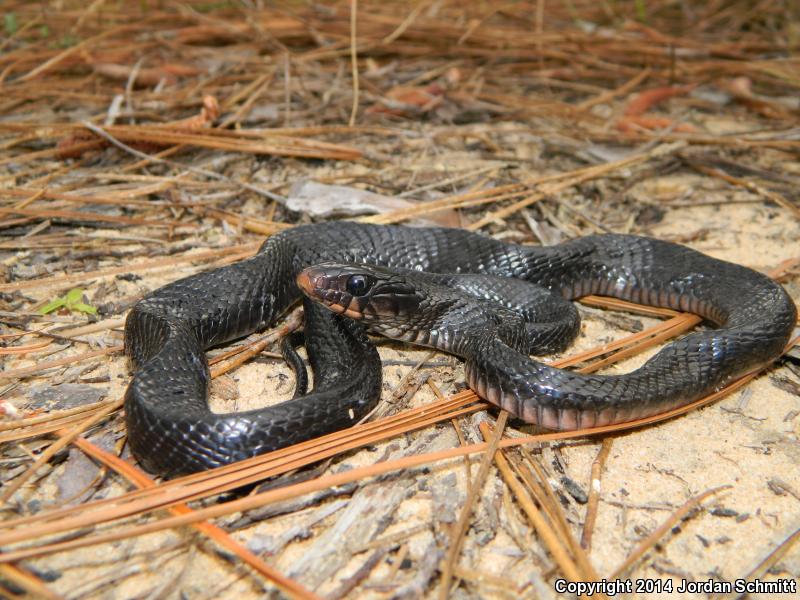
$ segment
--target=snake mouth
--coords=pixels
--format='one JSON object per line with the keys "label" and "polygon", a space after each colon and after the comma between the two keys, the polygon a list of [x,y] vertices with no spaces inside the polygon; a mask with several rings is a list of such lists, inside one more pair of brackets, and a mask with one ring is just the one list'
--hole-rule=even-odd
{"label": "snake mouth", "polygon": [[301,291],[312,300],[326,307],[335,313],[342,314],[354,320],[364,319],[364,314],[357,299],[335,288],[335,282],[324,269],[309,267],[300,272],[296,278],[296,283]]}

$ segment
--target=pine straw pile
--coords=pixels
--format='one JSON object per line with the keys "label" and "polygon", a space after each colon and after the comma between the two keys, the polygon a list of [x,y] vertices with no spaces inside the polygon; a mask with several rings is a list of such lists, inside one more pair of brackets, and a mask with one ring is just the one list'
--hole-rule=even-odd
{"label": "pine straw pile", "polygon": [[[346,217],[377,223],[432,222],[476,230],[513,242],[547,244],[597,231],[635,232],[689,244],[705,252],[768,272],[798,298],[800,106],[800,10],[794,2],[709,0],[706,4],[668,1],[467,3],[450,1],[294,3],[262,9],[240,2],[98,2],[6,3],[0,59],[0,257],[2,487],[0,491],[0,594],[12,598],[249,598],[280,590],[289,597],[557,597],[556,580],[654,579],[654,586],[745,577],[790,582],[800,575],[799,368],[791,347],[781,363],[702,402],[711,406],[679,417],[585,434],[542,434],[484,406],[465,388],[461,363],[441,354],[380,341],[385,384],[379,413],[353,429],[213,472],[157,484],[127,454],[120,402],[129,374],[120,336],[126,311],[142,294],[180,277],[252,255],[265,235],[311,220]],[[613,371],[636,368],[656,345],[699,325],[696,317],[594,299],[584,301],[582,336],[558,364]],[[276,339],[299,324],[296,318],[212,353],[214,407],[223,410],[244,409],[291,395],[292,383],[274,352]]]}

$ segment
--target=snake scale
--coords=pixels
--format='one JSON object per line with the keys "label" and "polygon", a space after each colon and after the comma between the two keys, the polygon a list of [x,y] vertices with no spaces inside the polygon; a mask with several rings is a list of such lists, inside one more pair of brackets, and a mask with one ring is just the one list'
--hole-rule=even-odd
{"label": "snake scale", "polygon": [[[146,295],[130,312],[125,326],[125,347],[135,369],[124,400],[131,450],[145,468],[168,477],[224,465],[355,424],[375,406],[381,391],[380,361],[361,323],[338,315],[317,302],[304,299],[306,344],[315,382],[312,393],[262,409],[217,415],[208,408],[209,369],[204,350],[248,334],[271,323],[302,296],[297,280],[314,299],[314,284],[324,280],[347,287],[353,264],[401,270],[407,280],[384,313],[405,316],[403,290],[416,298],[412,303],[425,314],[433,309],[417,298],[423,292],[444,298],[456,311],[427,321],[438,333],[411,334],[404,325],[397,335],[465,356],[468,383],[478,394],[523,419],[549,428],[568,429],[625,421],[661,412],[706,395],[735,377],[776,359],[786,345],[797,318],[795,304],[779,284],[748,268],[718,260],[676,244],[638,236],[613,234],[584,237],[548,247],[518,246],[459,229],[402,227],[335,222],[293,227],[269,238],[253,258],[177,281]],[[493,299],[481,277],[495,277],[537,285],[569,301],[592,293],[699,314],[718,327],[689,334],[665,346],[639,369],[623,375],[585,375],[553,368],[526,356],[533,348],[560,348],[577,330],[577,322],[563,305],[552,304],[563,339],[546,339],[537,346],[525,333],[515,338],[515,316],[491,317],[486,306]],[[472,294],[480,309],[467,300],[452,299],[454,275],[477,274],[478,292]],[[451,279],[429,285],[413,271],[447,274]],[[477,319],[482,325],[459,335],[460,323]],[[360,276],[379,280],[386,271],[368,268]],[[333,261],[338,265],[319,272],[305,268]],[[347,278],[331,276],[331,269],[346,269]]]}

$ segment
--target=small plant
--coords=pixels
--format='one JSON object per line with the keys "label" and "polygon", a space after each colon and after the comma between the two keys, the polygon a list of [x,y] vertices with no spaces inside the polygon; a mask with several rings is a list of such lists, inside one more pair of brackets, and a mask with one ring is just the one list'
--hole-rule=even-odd
{"label": "small plant", "polygon": [[49,302],[40,308],[38,312],[41,314],[48,314],[59,309],[64,308],[69,311],[76,311],[91,314],[97,314],[97,308],[83,302],[84,289],[80,288],[73,288],[63,296]]}

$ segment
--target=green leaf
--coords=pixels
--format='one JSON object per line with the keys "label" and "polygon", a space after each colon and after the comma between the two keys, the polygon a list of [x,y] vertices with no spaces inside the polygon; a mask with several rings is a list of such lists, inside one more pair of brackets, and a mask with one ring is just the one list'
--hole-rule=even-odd
{"label": "green leaf", "polygon": [[39,308],[38,312],[43,315],[48,314],[66,305],[66,300],[63,298],[59,298],[49,302],[43,306]]}
{"label": "green leaf", "polygon": [[69,307],[81,301],[84,291],[82,288],[73,288],[67,292],[64,298],[68,307]]}
{"label": "green leaf", "polygon": [[97,309],[94,307],[81,302],[82,303],[77,303],[71,306],[70,305],[70,309],[90,314],[97,314]]}
{"label": "green leaf", "polygon": [[636,16],[637,20],[643,23],[647,23],[647,5],[646,0],[635,0],[634,4],[635,6]]}
{"label": "green leaf", "polygon": [[67,33],[58,41],[57,46],[64,49],[69,48],[78,44],[80,40],[77,36],[71,33]]}
{"label": "green leaf", "polygon": [[17,32],[18,28],[18,24],[15,12],[9,12],[4,15],[4,27],[6,35],[12,35]]}

